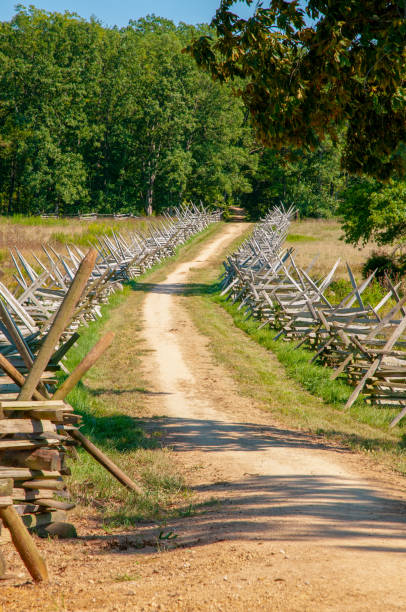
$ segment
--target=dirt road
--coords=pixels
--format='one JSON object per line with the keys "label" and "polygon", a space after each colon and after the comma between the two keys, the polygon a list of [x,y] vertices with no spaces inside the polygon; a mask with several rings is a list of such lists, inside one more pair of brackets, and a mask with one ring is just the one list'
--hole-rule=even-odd
{"label": "dirt road", "polygon": [[[228,225],[224,233],[199,254],[198,260],[182,264],[161,284],[154,288],[144,302],[145,337],[151,350],[150,374],[155,390],[161,392],[160,413],[168,417],[161,422],[169,443],[173,445],[181,461],[190,466],[201,466],[194,475],[194,485],[206,493],[225,500],[221,509],[182,525],[182,536],[201,545],[195,549],[194,565],[199,558],[203,564],[193,581],[179,576],[185,598],[191,597],[191,609],[216,609],[217,604],[227,609],[323,609],[330,610],[403,609],[406,605],[402,582],[406,567],[405,504],[393,498],[390,491],[371,487],[365,476],[360,477],[355,457],[333,447],[327,448],[309,436],[275,427],[272,417],[240,397],[228,374],[213,362],[205,340],[195,331],[185,308],[182,292],[188,282],[189,268],[204,266],[211,256],[242,230],[240,225]],[[226,592],[236,594],[237,600],[227,600]]]}
{"label": "dirt road", "polygon": [[10,587],[0,587],[0,610],[64,610],[131,611],[136,610],[193,611],[293,611],[402,610],[406,607],[403,584],[406,573],[406,506],[400,495],[369,469],[362,458],[334,445],[328,446],[313,436],[281,427],[271,413],[259,409],[254,402],[242,397],[229,373],[214,360],[206,339],[194,328],[187,306],[191,268],[205,266],[245,228],[242,224],[228,224],[222,233],[206,244],[195,260],[179,264],[163,283],[150,286],[143,305],[143,334],[147,343],[144,366],[149,382],[149,410],[166,443],[174,447],[173,457],[194,492],[194,506],[161,527],[165,533],[174,531],[177,536],[166,551],[147,545],[141,548],[132,540],[134,532],[147,543],[158,534],[156,526],[138,524],[118,537],[104,532],[95,513],[78,509],[75,520],[80,539],[66,542],[37,542],[47,558],[53,583],[37,587],[26,583],[26,578]]}

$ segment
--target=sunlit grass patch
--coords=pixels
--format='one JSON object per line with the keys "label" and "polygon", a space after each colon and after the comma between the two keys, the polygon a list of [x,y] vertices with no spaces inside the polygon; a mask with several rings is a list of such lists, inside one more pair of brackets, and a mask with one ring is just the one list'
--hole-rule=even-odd
{"label": "sunlit grass patch", "polygon": [[318,240],[315,237],[306,235],[298,234],[288,234],[286,240],[288,242],[309,242]]}
{"label": "sunlit grass patch", "polygon": [[90,246],[96,243],[99,237],[104,236],[102,235],[112,236],[114,232],[119,232],[121,228],[117,225],[113,225],[95,222],[90,224],[80,233],[69,233],[61,231],[52,233],[51,236],[51,240],[64,244],[75,244],[78,246]]}
{"label": "sunlit grass patch", "polygon": [[292,222],[290,226],[290,235],[307,236],[310,240],[299,239],[290,243],[294,248],[294,255],[296,264],[305,269],[312,262],[312,276],[317,278],[326,275],[340,257],[341,262],[335,273],[335,279],[340,278],[348,280],[348,275],[345,264],[349,263],[354,274],[359,281],[362,277],[362,270],[364,263],[376,247],[375,243],[369,243],[362,247],[356,247],[343,241],[343,233],[338,219],[303,219],[305,220]]}
{"label": "sunlit grass patch", "polygon": [[0,216],[0,224],[15,224],[27,226],[41,226],[45,227],[64,226],[68,225],[72,222],[68,219],[60,218],[44,218],[39,215],[31,215],[15,214],[11,216]]}

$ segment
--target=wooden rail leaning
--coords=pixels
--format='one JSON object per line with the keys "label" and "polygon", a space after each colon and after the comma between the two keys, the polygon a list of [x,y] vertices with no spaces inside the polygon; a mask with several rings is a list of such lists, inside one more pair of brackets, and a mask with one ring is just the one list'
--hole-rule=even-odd
{"label": "wooden rail leaning", "polygon": [[108,332],[99,340],[87,354],[70,375],[60,386],[55,392],[52,397],[54,399],[64,399],[67,395],[75,386],[84,375],[107,349],[111,344],[115,336],[114,332]]}
{"label": "wooden rail leaning", "polygon": [[19,400],[26,400],[31,399],[32,395],[40,380],[41,376],[47,365],[53,353],[61,335],[68,324],[76,306],[79,301],[88,280],[96,262],[97,252],[95,249],[91,249],[81,263],[78,271],[72,283],[69,288],[43,344],[42,345],[18,397]]}
{"label": "wooden rail leaning", "polygon": [[[95,345],[61,386],[53,395],[52,401],[64,399],[69,392],[111,344],[114,338],[114,332],[108,332]],[[88,453],[106,469],[124,486],[140,495],[143,494],[142,488],[132,480],[111,460],[99,449],[79,431],[75,428],[67,429],[67,432],[72,438],[79,442]],[[0,355],[0,365],[13,375],[14,380],[19,386],[24,385],[24,376],[14,369],[4,356]],[[36,399],[46,402],[46,398],[37,391],[35,391]]]}
{"label": "wooden rail leaning", "polygon": [[15,509],[11,498],[13,483],[12,479],[2,479],[0,482],[0,518],[5,526],[9,531],[14,545],[27,569],[35,582],[48,581],[48,573],[46,565],[37,548],[32,538]]}
{"label": "wooden rail leaning", "polygon": [[[19,352],[27,368],[31,369],[34,359],[21,334],[20,333],[18,328],[13,321],[5,305],[0,299],[0,317],[12,339],[15,346]],[[39,381],[38,387],[42,394],[47,395],[46,387]]]}
{"label": "wooden rail leaning", "polygon": [[12,504],[6,507],[0,507],[0,518],[9,530],[13,543],[25,565],[35,582],[48,581],[48,573],[46,565],[39,553],[32,538]]}
{"label": "wooden rail leaning", "polygon": [[[69,392],[107,349],[111,344],[115,336],[114,332],[107,332],[96,344],[79,364],[72,373],[57,390],[53,395],[53,399],[64,399]],[[74,428],[68,431],[69,435],[81,444],[86,451],[106,469],[122,484],[130,490],[142,495],[143,492],[140,486],[135,483],[112,461],[78,430]]]}
{"label": "wooden rail leaning", "polygon": [[130,490],[135,492],[141,496],[143,493],[142,488],[137,485],[115,464],[91,442],[77,429],[73,429],[69,431],[69,435],[80,443],[87,452],[92,456],[106,469],[123,485]]}
{"label": "wooden rail leaning", "polygon": [[[24,386],[25,380],[23,375],[9,362],[5,356],[0,353],[0,366],[7,375],[20,387]],[[41,394],[38,390],[33,390],[32,397],[36,400],[41,400],[45,399],[45,396]]]}

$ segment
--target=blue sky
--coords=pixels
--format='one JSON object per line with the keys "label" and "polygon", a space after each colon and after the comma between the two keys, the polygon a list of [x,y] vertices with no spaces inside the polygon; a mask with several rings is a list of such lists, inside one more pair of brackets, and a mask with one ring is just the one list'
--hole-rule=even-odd
{"label": "blue sky", "polygon": [[[221,0],[117,0],[64,0],[30,0],[20,3],[26,6],[33,4],[38,8],[50,11],[65,12],[66,10],[77,13],[84,18],[88,18],[92,15],[96,16],[106,25],[112,26],[116,25],[120,27],[127,25],[130,19],[137,19],[151,13],[170,19],[176,22],[182,21],[192,24],[209,22],[214,14]],[[15,12],[16,0],[0,0],[0,21],[10,20]],[[248,16],[249,9],[246,4],[237,3],[235,7],[236,12],[242,16]]]}

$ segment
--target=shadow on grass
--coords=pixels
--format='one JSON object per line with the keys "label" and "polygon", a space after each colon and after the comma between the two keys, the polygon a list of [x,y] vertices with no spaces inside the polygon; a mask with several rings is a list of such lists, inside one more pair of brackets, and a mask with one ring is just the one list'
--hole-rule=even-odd
{"label": "shadow on grass", "polygon": [[[202,504],[175,505],[170,508],[162,508],[153,489],[142,498],[130,497],[120,509],[114,509],[102,518],[106,528],[123,527],[130,530],[141,523],[162,522],[169,526],[182,518],[189,518],[193,522],[185,528],[197,530],[199,539],[204,537],[205,530],[221,530],[223,512],[227,513],[227,539],[255,539],[269,530],[269,539],[276,539],[272,529],[285,530],[280,539],[301,539],[341,537],[368,537],[367,529],[374,527],[374,522],[383,531],[380,537],[401,537],[392,534],[393,524],[401,524],[404,529],[406,506],[404,502],[386,497],[350,474],[342,477],[326,475],[302,474],[299,466],[297,474],[271,474],[276,470],[284,471],[277,463],[272,462],[273,449],[312,451],[327,450],[342,454],[349,452],[348,445],[377,450],[382,449],[382,441],[353,434],[344,443],[342,434],[333,430],[323,431],[324,439],[291,429],[253,423],[167,417],[146,419],[137,419],[121,415],[106,417],[85,416],[87,432],[98,444],[124,452],[140,448],[154,449],[169,446],[179,453],[194,451],[207,453],[238,452],[243,454],[260,453],[265,463],[269,461],[269,475],[246,474],[242,480],[216,482],[195,487],[195,491],[203,492],[211,498]],[[303,533],[297,535],[297,527],[306,517],[315,523],[305,526]],[[290,521],[279,523],[283,517],[302,517],[294,528]],[[400,452],[405,444],[403,440],[398,444],[388,442],[387,446]],[[161,482],[159,486],[173,491],[173,483],[168,481],[167,487]],[[337,437],[341,443],[329,442],[325,437]],[[158,439],[148,436],[148,431],[159,433]],[[386,522],[391,523],[390,532],[386,533]],[[211,507],[210,518],[202,517]],[[377,544],[376,550],[382,550],[381,544]],[[406,551],[406,540],[401,551]]]}
{"label": "shadow on grass", "polygon": [[315,434],[332,439],[336,439],[355,449],[361,449],[369,451],[382,451],[402,452],[406,447],[406,437],[404,434],[399,441],[383,440],[380,438],[372,438],[353,433],[347,433],[342,431],[331,429],[318,428]]}
{"label": "shadow on grass", "polygon": [[75,413],[80,414],[83,420],[83,424],[80,431],[95,444],[103,450],[114,450],[125,453],[139,449],[154,449],[158,447],[157,440],[147,435],[145,420],[138,419],[122,413],[115,413],[107,415],[100,415],[92,411],[92,408],[75,407]]}

